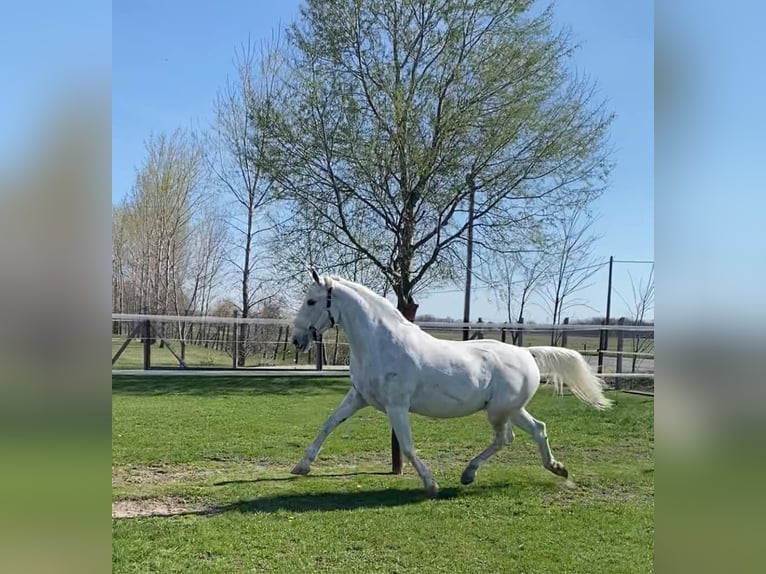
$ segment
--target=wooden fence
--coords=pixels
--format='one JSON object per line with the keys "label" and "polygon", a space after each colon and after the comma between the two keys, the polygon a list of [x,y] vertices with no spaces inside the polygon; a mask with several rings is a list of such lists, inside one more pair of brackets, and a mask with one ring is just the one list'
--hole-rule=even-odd
{"label": "wooden fence", "polygon": [[[153,348],[173,357],[174,368],[198,368],[237,369],[259,367],[311,366],[320,371],[326,365],[349,365],[350,353],[344,334],[336,329],[331,330],[307,353],[299,353],[291,343],[291,324],[283,319],[243,319],[236,317],[191,317],[114,314],[112,318],[113,353],[112,365],[120,368],[119,360],[131,343],[142,346],[142,369],[171,368],[168,364],[152,363]],[[585,356],[596,360],[597,372],[605,374],[648,374],[653,372],[654,346],[654,326],[642,325],[628,325],[623,317],[611,325],[593,325],[571,324],[567,318],[561,325],[545,325],[525,323],[441,323],[419,322],[420,327],[438,338],[461,339],[465,328],[469,328],[470,338],[492,338],[519,346],[554,345],[577,349]],[[199,352],[209,352],[212,359],[204,360],[198,358]],[[190,356],[189,349],[194,349],[195,356]]]}

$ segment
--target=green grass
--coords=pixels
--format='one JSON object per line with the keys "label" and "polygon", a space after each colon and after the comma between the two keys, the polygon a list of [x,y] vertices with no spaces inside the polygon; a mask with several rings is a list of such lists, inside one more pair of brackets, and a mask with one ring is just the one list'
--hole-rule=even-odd
{"label": "green grass", "polygon": [[113,499],[174,499],[205,507],[209,513],[164,517],[113,519],[113,572],[419,572],[634,573],[653,571],[653,400],[615,393],[616,407],[603,413],[587,408],[570,396],[555,396],[541,388],[528,409],[546,423],[553,452],[567,467],[576,488],[566,488],[564,481],[541,468],[535,444],[519,431],[515,442],[480,469],[475,484],[463,488],[458,481],[466,461],[486,446],[492,434],[481,413],[461,419],[435,420],[412,416],[413,437],[419,452],[442,486],[442,497],[426,500],[414,469],[405,464],[405,476],[390,476],[389,428],[382,414],[366,408],[339,427],[329,439],[308,477],[293,477],[288,472],[348,388],[348,379],[197,377],[114,377],[113,382]]}

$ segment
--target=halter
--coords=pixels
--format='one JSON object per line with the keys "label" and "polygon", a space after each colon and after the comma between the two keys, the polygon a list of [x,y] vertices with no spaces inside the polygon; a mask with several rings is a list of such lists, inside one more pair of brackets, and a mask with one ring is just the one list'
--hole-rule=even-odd
{"label": "halter", "polygon": [[331,327],[335,327],[336,322],[331,312],[332,294],[333,287],[329,287],[327,291],[326,302],[326,310],[328,314],[331,323]]}
{"label": "halter", "polygon": [[[335,328],[336,322],[331,312],[332,294],[333,287],[329,287],[327,290],[326,301],[326,311],[330,320],[330,326]],[[312,335],[313,341],[318,341],[318,337],[317,332],[315,326],[312,325],[308,328]]]}

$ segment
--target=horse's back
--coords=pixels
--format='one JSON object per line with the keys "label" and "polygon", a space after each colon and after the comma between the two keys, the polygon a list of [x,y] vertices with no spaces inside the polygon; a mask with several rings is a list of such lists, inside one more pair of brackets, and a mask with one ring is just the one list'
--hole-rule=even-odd
{"label": "horse's back", "polygon": [[411,399],[411,410],[416,413],[442,418],[464,416],[486,408],[490,400],[499,399],[521,406],[527,402],[540,383],[534,360],[527,351],[492,340],[477,340],[468,342],[440,341],[434,345],[425,345],[421,358],[420,380]]}

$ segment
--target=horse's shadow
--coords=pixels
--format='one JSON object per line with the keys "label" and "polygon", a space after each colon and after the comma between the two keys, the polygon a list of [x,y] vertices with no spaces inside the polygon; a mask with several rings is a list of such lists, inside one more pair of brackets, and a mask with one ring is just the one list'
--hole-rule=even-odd
{"label": "horse's shadow", "polygon": [[[241,500],[207,508],[190,514],[212,515],[230,512],[251,513],[274,513],[282,511],[295,513],[393,507],[424,503],[430,500],[421,488],[383,488],[372,490],[363,490],[340,492],[319,492],[276,494]],[[478,495],[483,492],[507,486],[498,484],[492,484],[484,486],[473,486],[469,488],[450,487],[442,488],[435,502],[449,500],[459,497]],[[215,482],[216,486],[236,484],[306,479],[302,477],[292,476],[284,477]],[[315,478],[345,477],[359,475],[391,475],[384,472],[357,472],[355,473],[310,475]]]}
{"label": "horse's shadow", "polygon": [[[333,511],[393,507],[420,503],[428,500],[423,491],[419,489],[379,489],[354,492],[331,492],[280,494],[236,501],[208,509],[206,513],[215,514],[228,512],[253,513],[273,513],[281,511],[297,513],[324,511]],[[438,498],[454,498],[457,494],[457,489],[445,489]]]}
{"label": "horse's shadow", "polygon": [[[222,486],[240,484],[254,484],[264,482],[270,482],[289,481],[305,479],[304,477],[295,475],[280,477],[272,477],[249,479],[221,481],[213,483],[214,486]],[[363,471],[356,472],[327,474],[316,474],[312,473],[308,478],[341,478],[346,477],[370,475],[377,476],[390,476],[393,474],[389,472]]]}

